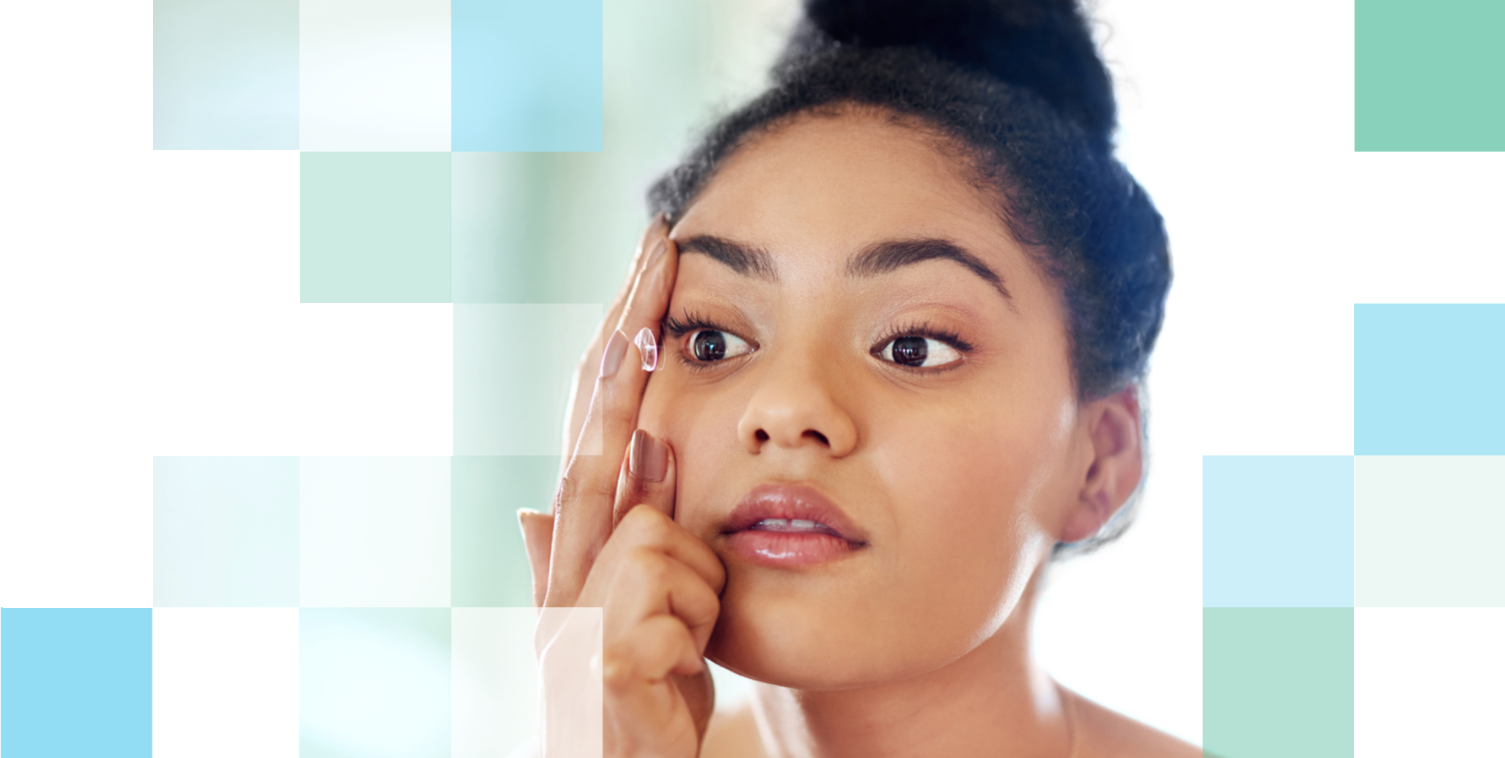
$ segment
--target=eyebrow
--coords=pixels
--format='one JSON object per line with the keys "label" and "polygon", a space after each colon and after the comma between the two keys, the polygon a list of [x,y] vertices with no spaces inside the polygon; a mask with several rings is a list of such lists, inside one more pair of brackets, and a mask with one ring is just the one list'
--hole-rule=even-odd
{"label": "eyebrow", "polygon": [[696,253],[704,254],[725,265],[740,275],[751,276],[771,282],[778,282],[777,272],[773,257],[767,250],[756,246],[742,244],[722,238],[709,235],[698,235],[676,242],[679,254]]}
{"label": "eyebrow", "polygon": [[[847,272],[850,276],[864,278],[888,273],[903,267],[931,260],[948,260],[958,263],[999,291],[1012,307],[1013,300],[1001,276],[979,258],[952,242],[936,238],[887,240],[868,246],[848,260]],[[679,254],[700,253],[720,262],[739,274],[773,282],[779,281],[774,258],[766,249],[710,235],[697,235],[677,242]]]}
{"label": "eyebrow", "polygon": [[848,263],[848,274],[859,277],[874,276],[890,272],[902,267],[930,260],[951,260],[963,266],[993,287],[1013,306],[1013,300],[1001,276],[980,259],[952,242],[943,239],[928,238],[922,239],[883,241],[870,246],[853,256]]}

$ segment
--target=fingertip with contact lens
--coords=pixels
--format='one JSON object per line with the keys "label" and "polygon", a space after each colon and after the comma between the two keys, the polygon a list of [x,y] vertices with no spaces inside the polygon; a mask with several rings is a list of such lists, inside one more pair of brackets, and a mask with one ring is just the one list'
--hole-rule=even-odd
{"label": "fingertip with contact lens", "polygon": [[659,353],[656,337],[651,329],[644,327],[637,334],[634,340],[640,354],[643,371],[652,373],[658,367]]}

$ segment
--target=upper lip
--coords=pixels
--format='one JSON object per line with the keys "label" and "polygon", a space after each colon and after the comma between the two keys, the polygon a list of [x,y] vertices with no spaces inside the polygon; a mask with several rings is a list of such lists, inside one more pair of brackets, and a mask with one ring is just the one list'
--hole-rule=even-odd
{"label": "upper lip", "polygon": [[748,529],[763,519],[800,519],[814,521],[824,525],[849,542],[860,545],[866,543],[866,536],[843,511],[827,498],[808,486],[788,484],[764,484],[754,488],[741,499],[723,522],[720,531],[724,535]]}

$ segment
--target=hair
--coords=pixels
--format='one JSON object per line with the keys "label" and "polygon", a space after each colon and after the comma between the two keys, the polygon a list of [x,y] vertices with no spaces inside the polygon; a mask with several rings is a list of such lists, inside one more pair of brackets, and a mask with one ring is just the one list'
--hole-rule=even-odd
{"label": "hair", "polygon": [[[975,181],[998,197],[1000,217],[1060,292],[1066,315],[1075,388],[1079,401],[1101,398],[1140,383],[1162,323],[1171,270],[1164,222],[1148,196],[1114,155],[1113,136],[1118,121],[1110,76],[1096,50],[1087,22],[1075,0],[805,0],[805,13],[772,71],[768,90],[715,123],[686,157],[648,190],[649,209],[677,221],[728,157],[754,139],[804,117],[828,117],[854,112],[885,115],[896,123],[910,126],[961,156]],[[1138,492],[1097,535],[1082,542],[1056,545],[1056,556],[1091,551],[1124,531],[1138,500]]]}

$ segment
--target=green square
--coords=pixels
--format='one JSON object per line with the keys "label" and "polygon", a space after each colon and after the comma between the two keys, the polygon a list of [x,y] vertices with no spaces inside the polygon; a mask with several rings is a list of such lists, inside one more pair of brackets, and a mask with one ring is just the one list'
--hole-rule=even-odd
{"label": "green square", "polygon": [[301,153],[301,303],[450,303],[450,190],[450,153],[403,153],[307,152]]}
{"label": "green square", "polygon": [[1207,754],[1235,758],[1341,758],[1354,755],[1354,617],[1352,608],[1204,608],[1203,644],[1204,648],[1204,745]]}
{"label": "green square", "polygon": [[522,508],[549,513],[558,480],[559,456],[456,456],[452,458],[451,571],[451,599],[454,607],[532,607],[532,579],[516,512]]}
{"label": "green square", "polygon": [[1505,24],[1505,4],[1491,0],[1441,0],[1429,3],[1402,2],[1398,0],[1357,0],[1355,8],[1355,151],[1505,151],[1505,98],[1500,97],[1501,82],[1505,79],[1505,46],[1498,42],[1499,31]]}

